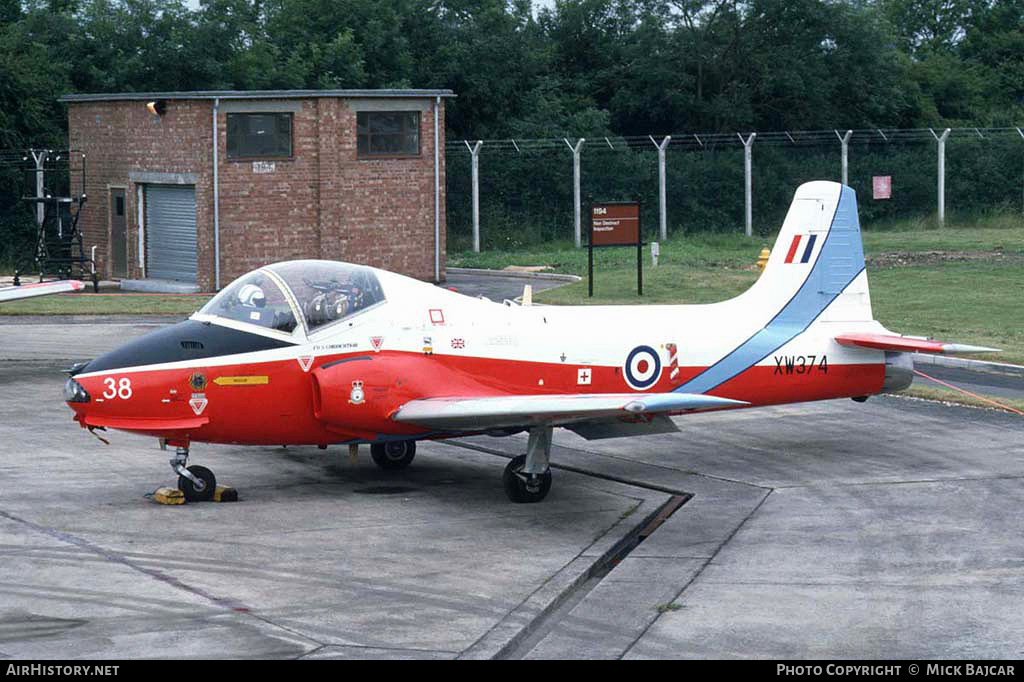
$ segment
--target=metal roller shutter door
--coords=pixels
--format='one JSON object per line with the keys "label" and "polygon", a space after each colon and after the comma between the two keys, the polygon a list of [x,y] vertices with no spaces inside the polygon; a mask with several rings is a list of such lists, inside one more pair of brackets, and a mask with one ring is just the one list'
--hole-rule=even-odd
{"label": "metal roller shutter door", "polygon": [[148,278],[174,280],[195,283],[197,279],[196,203],[194,186],[147,185],[145,189],[146,251],[146,273]]}

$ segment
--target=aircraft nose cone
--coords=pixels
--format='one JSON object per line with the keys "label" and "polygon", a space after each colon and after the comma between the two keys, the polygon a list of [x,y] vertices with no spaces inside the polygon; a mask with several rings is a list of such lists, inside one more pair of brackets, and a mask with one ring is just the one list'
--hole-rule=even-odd
{"label": "aircraft nose cone", "polygon": [[91,401],[91,396],[81,383],[77,382],[73,377],[69,377],[65,384],[63,393],[65,401],[69,403],[87,403]]}

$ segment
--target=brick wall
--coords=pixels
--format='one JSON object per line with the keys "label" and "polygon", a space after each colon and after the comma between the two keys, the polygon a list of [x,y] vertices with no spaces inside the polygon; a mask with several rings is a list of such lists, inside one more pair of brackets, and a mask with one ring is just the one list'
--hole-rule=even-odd
{"label": "brick wall", "polygon": [[[356,114],[346,99],[324,98],[278,100],[300,105],[293,118],[293,158],[273,160],[273,173],[255,173],[252,160],[228,160],[226,152],[226,114],[222,109],[218,123],[220,215],[221,286],[253,268],[277,261],[301,258],[328,258],[376,266],[425,280],[434,279],[433,107],[428,105],[421,116],[421,157],[409,159],[358,160],[356,154]],[[196,174],[198,284],[206,291],[214,288],[213,183],[211,145],[213,100],[168,100],[164,117],[152,116],[141,101],[75,102],[69,104],[70,146],[86,152],[88,203],[81,219],[86,248],[97,245],[98,270],[105,276],[109,273],[109,187],[126,187],[130,278],[142,277],[138,256],[137,186],[130,182],[131,172]],[[441,137],[441,275],[444,279],[444,141]],[[443,136],[443,100],[439,124]]]}
{"label": "brick wall", "polygon": [[97,269],[103,277],[109,275],[109,188],[114,185],[126,188],[126,206],[129,277],[141,277],[138,255],[138,208],[136,186],[129,181],[131,172],[189,173],[197,175],[196,188],[197,254],[201,286],[205,289],[212,287],[213,247],[212,216],[212,159],[210,152],[212,102],[203,100],[183,100],[172,103],[163,117],[155,117],[146,110],[144,101],[121,101],[70,103],[69,108],[69,141],[71,148],[82,150],[86,155],[86,192],[88,199],[80,220],[86,251],[97,245]]}

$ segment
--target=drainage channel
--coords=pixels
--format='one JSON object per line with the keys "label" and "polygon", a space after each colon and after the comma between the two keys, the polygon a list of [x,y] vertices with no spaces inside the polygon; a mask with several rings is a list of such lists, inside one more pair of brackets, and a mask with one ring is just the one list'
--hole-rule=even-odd
{"label": "drainage channel", "polygon": [[[519,659],[525,656],[552,631],[557,624],[569,613],[623,560],[688,501],[694,496],[690,493],[627,478],[595,473],[573,466],[550,464],[551,468],[573,472],[591,477],[620,483],[643,489],[670,494],[670,498],[660,506],[639,525],[596,562],[585,576],[563,594],[559,600],[524,627],[519,636],[514,638],[493,657],[497,659]],[[447,441],[452,445],[504,458],[512,459],[507,453],[481,446],[455,441]]]}

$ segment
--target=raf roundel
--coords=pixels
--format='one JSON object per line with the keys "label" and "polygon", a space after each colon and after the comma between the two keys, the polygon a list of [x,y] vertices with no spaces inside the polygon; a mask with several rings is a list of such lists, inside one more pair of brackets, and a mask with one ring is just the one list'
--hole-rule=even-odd
{"label": "raf roundel", "polygon": [[624,374],[627,382],[634,390],[644,390],[655,384],[660,376],[661,370],[661,363],[658,353],[649,346],[643,345],[635,348],[628,354],[624,367]]}

